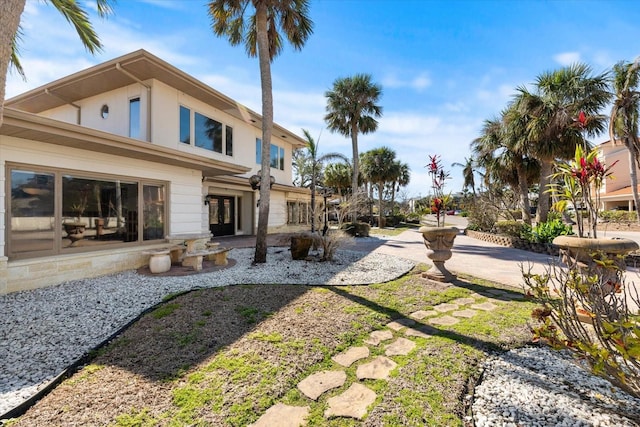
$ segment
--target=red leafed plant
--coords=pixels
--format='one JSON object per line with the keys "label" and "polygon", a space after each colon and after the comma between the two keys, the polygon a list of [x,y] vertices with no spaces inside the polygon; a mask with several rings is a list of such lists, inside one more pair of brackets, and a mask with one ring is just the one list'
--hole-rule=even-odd
{"label": "red leafed plant", "polygon": [[427,169],[432,181],[433,196],[431,202],[431,209],[434,214],[436,214],[438,226],[444,225],[444,220],[446,212],[446,203],[449,197],[444,195],[444,191],[445,181],[450,178],[449,172],[445,171],[442,165],[441,158],[439,155],[429,155],[429,163],[425,166]]}

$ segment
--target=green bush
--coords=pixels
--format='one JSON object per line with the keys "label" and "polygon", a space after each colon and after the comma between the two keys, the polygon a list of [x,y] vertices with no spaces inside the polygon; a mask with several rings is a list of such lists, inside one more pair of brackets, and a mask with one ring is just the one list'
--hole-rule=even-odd
{"label": "green bush", "polygon": [[506,235],[516,237],[520,237],[526,228],[526,224],[517,221],[509,220],[504,221],[497,221],[494,227],[497,234]]}
{"label": "green bush", "polygon": [[420,223],[421,215],[418,213],[410,213],[406,216],[406,220],[404,220],[408,223],[418,224]]}
{"label": "green bush", "polygon": [[617,211],[611,210],[609,211],[602,211],[598,213],[599,218],[605,221],[616,223],[627,222],[633,222],[637,219],[635,211]]}
{"label": "green bush", "polygon": [[350,235],[354,237],[369,237],[370,225],[366,223],[360,222],[354,223],[345,223],[340,228]]}
{"label": "green bush", "polygon": [[460,214],[461,217],[467,217],[469,216],[469,212],[465,210],[463,211],[461,211]]}
{"label": "green bush", "polygon": [[543,223],[540,223],[533,227],[525,224],[524,229],[520,236],[522,238],[532,243],[551,243],[555,237],[562,235],[569,235],[574,234],[572,226],[564,223],[559,219],[556,218]]}
{"label": "green bush", "polygon": [[489,232],[493,229],[498,217],[498,213],[497,209],[484,199],[476,199],[468,208],[468,217],[469,225],[466,227],[471,230]]}

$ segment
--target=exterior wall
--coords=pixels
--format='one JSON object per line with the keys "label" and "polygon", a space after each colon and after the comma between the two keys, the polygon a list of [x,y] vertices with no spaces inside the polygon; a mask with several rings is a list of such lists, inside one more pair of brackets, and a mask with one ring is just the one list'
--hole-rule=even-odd
{"label": "exterior wall", "polygon": [[25,260],[6,260],[6,184],[5,174],[7,162],[61,169],[67,169],[167,182],[167,206],[168,232],[174,234],[207,232],[209,227],[203,228],[201,219],[203,210],[201,190],[202,186],[202,176],[200,171],[158,164],[71,148],[62,149],[58,146],[0,135],[0,170],[2,181],[0,192],[2,215],[0,215],[0,238],[3,243],[0,247],[0,293],[51,285],[67,280],[96,276],[139,267],[146,262],[146,257],[141,254],[142,248],[147,249],[157,245],[147,245],[70,254],[65,254]]}
{"label": "exterior wall", "polygon": [[611,165],[615,162],[618,162],[611,169],[614,179],[608,179],[603,183],[602,190],[603,193],[612,192],[631,185],[629,171],[629,159],[628,150],[623,146],[618,145],[603,147],[601,156],[606,165]]}
{"label": "exterior wall", "polygon": [[[129,137],[129,99],[140,97],[140,140],[147,140],[147,89],[138,83],[78,101],[73,104],[80,106],[80,125],[125,137]],[[70,123],[78,124],[77,119],[78,109],[72,105],[66,105],[40,113],[39,115]],[[101,107],[106,104],[109,108],[109,113],[106,119],[101,118]]]}

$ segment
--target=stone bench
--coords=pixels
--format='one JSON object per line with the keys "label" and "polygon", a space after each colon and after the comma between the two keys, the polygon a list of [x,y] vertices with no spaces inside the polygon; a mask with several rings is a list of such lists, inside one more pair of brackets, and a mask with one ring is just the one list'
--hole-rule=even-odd
{"label": "stone bench", "polygon": [[195,270],[198,271],[202,270],[202,263],[205,258],[210,261],[213,261],[215,265],[227,265],[228,261],[227,258],[227,254],[232,248],[211,247],[210,249],[201,250],[190,252],[184,252],[181,256],[180,260],[183,266],[187,267],[191,267]]}

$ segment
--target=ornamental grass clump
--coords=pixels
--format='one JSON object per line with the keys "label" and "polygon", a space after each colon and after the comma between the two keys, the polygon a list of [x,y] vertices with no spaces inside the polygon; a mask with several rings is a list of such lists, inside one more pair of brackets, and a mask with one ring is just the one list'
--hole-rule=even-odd
{"label": "ornamental grass clump", "polygon": [[593,258],[597,265],[597,269],[563,268],[558,265],[551,265],[544,274],[532,274],[531,269],[523,271],[525,294],[540,305],[532,311],[532,317],[539,322],[533,329],[534,341],[542,340],[557,349],[567,349],[588,362],[593,373],[608,380],[635,397],[640,397],[640,317],[628,303],[640,306],[640,299],[636,290],[625,285],[620,259],[612,259],[601,253],[593,253]]}
{"label": "ornamental grass clump", "polygon": [[429,163],[425,166],[427,169],[432,181],[433,197],[431,203],[431,211],[437,215],[437,227],[444,226],[446,211],[446,206],[450,197],[444,194],[444,187],[447,179],[451,179],[449,172],[445,171],[442,165],[441,158],[439,155],[429,155]]}

